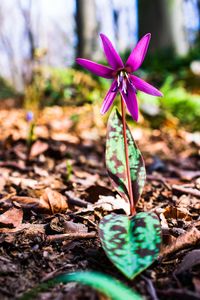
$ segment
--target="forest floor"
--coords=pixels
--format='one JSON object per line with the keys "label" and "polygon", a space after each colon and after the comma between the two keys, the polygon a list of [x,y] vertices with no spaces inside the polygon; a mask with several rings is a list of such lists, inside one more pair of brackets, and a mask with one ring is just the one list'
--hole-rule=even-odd
{"label": "forest floor", "polygon": [[[132,132],[146,161],[147,179],[143,194],[137,206],[137,211],[154,211],[160,216],[163,232],[163,244],[159,259],[133,281],[126,280],[108,260],[101,246],[97,233],[98,223],[102,217],[111,211],[122,212],[124,202],[118,198],[112,188],[107,175],[104,160],[106,129],[96,110],[89,107],[79,108],[66,108],[52,107],[40,112],[35,130],[37,138],[28,153],[26,142],[28,127],[25,117],[25,111],[20,109],[0,110],[0,300],[18,299],[24,292],[61,273],[87,269],[106,273],[124,282],[148,299],[200,299],[200,180],[199,141],[196,135],[169,125],[160,130],[151,130],[147,128],[135,127]],[[106,299],[90,288],[71,283],[66,285],[58,285],[40,293],[34,299],[46,300],[83,299]]]}

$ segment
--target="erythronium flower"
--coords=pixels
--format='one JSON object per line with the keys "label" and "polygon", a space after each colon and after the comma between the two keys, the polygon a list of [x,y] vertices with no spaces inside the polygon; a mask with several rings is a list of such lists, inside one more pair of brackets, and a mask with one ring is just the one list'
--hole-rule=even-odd
{"label": "erythronium flower", "polygon": [[138,89],[139,90],[151,95],[156,96],[162,96],[162,93],[154,87],[131,73],[135,72],[141,65],[146,55],[146,54],[151,36],[150,32],[140,40],[136,46],[132,51],[125,64],[123,63],[121,58],[113,46],[111,42],[104,34],[100,34],[102,41],[105,54],[110,67],[105,66],[86,59],[78,58],[77,57],[76,62],[82,66],[96,75],[109,79],[114,79],[109,90],[106,95],[101,108],[101,112],[102,114],[106,113],[112,104],[116,96],[118,91],[119,91],[128,109],[134,120],[138,121],[138,107],[136,95]]}

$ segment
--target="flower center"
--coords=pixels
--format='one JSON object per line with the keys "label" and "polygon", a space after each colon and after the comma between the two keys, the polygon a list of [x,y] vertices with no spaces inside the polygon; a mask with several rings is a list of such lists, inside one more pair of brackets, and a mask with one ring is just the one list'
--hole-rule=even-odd
{"label": "flower center", "polygon": [[130,88],[134,90],[135,94],[137,91],[130,77],[130,75],[127,71],[126,69],[121,69],[121,71],[120,69],[116,75],[116,84],[113,89],[113,92],[115,92],[119,90],[121,92],[128,94],[128,91]]}

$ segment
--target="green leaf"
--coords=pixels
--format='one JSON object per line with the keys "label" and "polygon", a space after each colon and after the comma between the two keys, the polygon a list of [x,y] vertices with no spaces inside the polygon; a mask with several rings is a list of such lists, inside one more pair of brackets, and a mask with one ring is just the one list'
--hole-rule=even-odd
{"label": "green leaf", "polygon": [[99,234],[103,248],[108,257],[117,268],[127,277],[132,279],[153,263],[159,253],[161,241],[161,229],[160,222],[156,214],[154,213],[141,212],[130,218],[124,215],[109,214],[102,219],[99,225]]}
{"label": "green leaf", "polygon": [[119,281],[114,279],[110,276],[95,272],[76,272],[74,273],[70,273],[61,275],[52,280],[42,284],[22,296],[19,300],[27,300],[36,299],[36,296],[41,292],[46,290],[51,287],[51,288],[55,285],[59,283],[78,282],[82,284],[87,285],[95,289],[109,297],[114,300],[142,300],[143,298],[138,294]]}
{"label": "green leaf", "polygon": [[75,272],[77,273],[73,273],[59,276],[56,280],[58,282],[62,282],[64,283],[72,281],[80,282],[81,283],[89,286],[96,289],[104,294],[114,300],[140,300],[144,299],[142,297],[119,281],[114,279],[110,276],[95,272]]}
{"label": "green leaf", "polygon": [[[117,109],[114,108],[109,118],[108,123],[107,131],[106,152],[106,165],[109,176],[114,187],[119,194],[128,202],[129,202],[128,184],[127,180],[126,171],[126,164],[124,147],[123,130],[122,118]],[[145,165],[141,153],[136,145],[128,126],[126,126],[126,131],[128,147],[129,157],[129,161],[131,177],[133,193],[134,201],[136,203],[141,195],[145,182],[146,176]]]}

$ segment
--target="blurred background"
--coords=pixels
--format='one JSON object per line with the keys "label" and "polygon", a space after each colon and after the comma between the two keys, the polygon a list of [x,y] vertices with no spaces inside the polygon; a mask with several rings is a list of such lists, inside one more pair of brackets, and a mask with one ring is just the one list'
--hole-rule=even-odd
{"label": "blurred background", "polygon": [[[67,107],[72,106],[100,106],[110,82],[92,75],[88,72],[78,68],[74,62],[77,56],[95,60],[106,64],[98,33],[102,32],[110,38],[122,56],[125,61],[138,39],[147,32],[151,32],[152,36],[149,51],[142,68],[138,71],[138,75],[160,89],[164,94],[164,98],[156,98],[138,92],[141,114],[141,123],[156,129],[166,125],[174,127],[179,126],[190,132],[200,131],[200,0],[107,0],[16,0],[0,0],[0,99],[1,107],[22,106],[29,110],[55,105]],[[97,118],[101,118],[100,113]]]}

